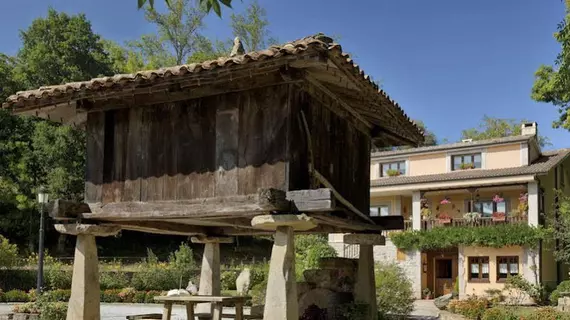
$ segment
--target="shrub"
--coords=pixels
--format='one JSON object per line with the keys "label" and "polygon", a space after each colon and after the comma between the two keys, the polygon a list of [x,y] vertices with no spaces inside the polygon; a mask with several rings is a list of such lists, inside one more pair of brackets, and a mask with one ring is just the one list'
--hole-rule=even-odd
{"label": "shrub", "polygon": [[296,271],[298,280],[302,278],[302,274],[304,270],[319,268],[318,265],[320,258],[331,257],[336,257],[337,255],[336,251],[328,243],[327,238],[320,235],[297,235],[295,239]]}
{"label": "shrub", "polygon": [[100,287],[102,290],[109,289],[119,289],[129,287],[130,281],[129,277],[126,273],[118,271],[111,272],[104,272],[100,274]]}
{"label": "shrub", "polygon": [[28,302],[29,298],[28,294],[24,291],[20,290],[9,290],[11,291],[7,291],[4,295],[4,300],[7,302]]}
{"label": "shrub", "polygon": [[565,280],[560,283],[555,290],[552,291],[549,297],[550,303],[555,306],[558,304],[558,300],[560,297],[561,293],[566,292],[570,292],[570,280]]}
{"label": "shrub", "polygon": [[27,314],[31,313],[35,313],[36,314],[40,312],[39,307],[36,303],[32,302],[27,302],[29,303],[18,304],[13,306],[12,311],[15,313],[27,313]]}
{"label": "shrub", "polygon": [[505,289],[507,290],[514,289],[521,291],[525,293],[534,300],[536,304],[541,305],[547,304],[548,300],[548,294],[547,290],[545,286],[541,284],[533,284],[531,283],[520,275],[507,277]]}
{"label": "shrub", "polygon": [[146,294],[148,294],[144,291],[136,291],[133,298],[133,303],[145,303]]}
{"label": "shrub", "polygon": [[18,256],[18,252],[16,244],[11,244],[8,239],[0,235],[0,268],[10,268],[17,265],[20,260]]}
{"label": "shrub", "polygon": [[71,294],[71,290],[67,289],[58,289],[54,290],[48,291],[42,294],[42,300],[48,302],[65,302],[69,301]]}
{"label": "shrub", "polygon": [[14,289],[24,289],[28,290],[36,286],[36,276],[37,274],[35,270],[11,269],[13,270],[0,270],[0,281],[2,289],[7,291]]}
{"label": "shrub", "polygon": [[341,319],[350,320],[356,320],[365,319],[367,314],[369,304],[357,303],[349,303],[343,304],[338,306],[336,310],[337,314],[341,316]]}
{"label": "shrub", "polygon": [[236,281],[239,274],[239,271],[235,270],[226,270],[221,273],[221,284],[222,290],[236,290]]}
{"label": "shrub", "polygon": [[390,314],[408,315],[413,309],[413,294],[412,285],[410,281],[406,276],[403,270],[397,265],[393,263],[384,263],[382,264],[377,264],[376,269],[375,277],[377,292],[377,300],[379,312],[379,316],[384,317]]}
{"label": "shrub", "polygon": [[251,289],[249,294],[252,298],[251,301],[252,305],[265,305],[265,296],[266,292],[269,269],[269,264],[261,264],[263,265],[258,265],[251,268]]}
{"label": "shrub", "polygon": [[68,304],[63,302],[57,302],[53,303],[44,303],[40,304],[40,320],[66,320],[67,311],[68,307]]}
{"label": "shrub", "polygon": [[129,303],[133,302],[134,296],[136,292],[137,291],[133,288],[124,288],[118,294],[121,301],[122,302]]}
{"label": "shrub", "polygon": [[169,257],[169,261],[175,269],[186,271],[190,271],[196,269],[197,265],[194,258],[193,251],[186,243],[181,243],[178,250],[177,250]]}
{"label": "shrub", "polygon": [[570,315],[566,313],[560,312],[559,312],[555,309],[551,307],[542,307],[544,308],[539,308],[525,316],[524,315],[524,320],[568,320],[570,319]]}
{"label": "shrub", "polygon": [[45,276],[45,287],[51,290],[60,289],[70,289],[72,280],[72,272],[68,270],[64,270],[64,264],[60,262],[54,262],[47,266],[46,265]]}
{"label": "shrub", "polygon": [[487,309],[489,305],[489,301],[487,299],[474,297],[471,297],[465,300],[457,300],[451,301],[448,307],[448,311],[462,315],[466,318],[476,320],[481,318]]}
{"label": "shrub", "polygon": [[481,318],[481,320],[519,320],[519,316],[511,309],[510,308],[498,307],[492,307],[494,308],[486,309]]}
{"label": "shrub", "polygon": [[101,291],[100,298],[101,296],[101,302],[110,303],[122,302],[120,297],[119,294],[122,291],[118,289],[109,289]]}

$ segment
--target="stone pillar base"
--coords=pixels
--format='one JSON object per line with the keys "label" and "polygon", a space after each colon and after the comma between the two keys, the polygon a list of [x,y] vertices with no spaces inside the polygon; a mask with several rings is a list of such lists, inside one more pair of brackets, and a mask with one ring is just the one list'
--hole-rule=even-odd
{"label": "stone pillar base", "polygon": [[55,225],[56,230],[62,233],[76,235],[77,237],[75,251],[72,281],[71,295],[68,306],[67,320],[100,320],[100,294],[97,250],[95,236],[106,236],[115,235],[120,231],[120,227],[116,226],[83,225],[79,224],[70,224],[68,225]]}
{"label": "stone pillar base", "polygon": [[294,230],[309,230],[317,226],[313,219],[303,214],[298,215],[286,214],[272,215],[257,216],[252,219],[252,226],[259,229],[270,230],[275,230],[273,247],[271,256],[263,320],[299,320],[299,311],[297,289],[295,266],[294,235]]}
{"label": "stone pillar base", "polygon": [[[202,262],[198,295],[208,295],[217,296],[221,295],[220,252],[220,243],[233,243],[233,238],[225,238],[205,237],[192,237],[191,240],[194,243],[200,243],[205,245]],[[213,314],[214,309],[212,303],[201,303],[196,305],[196,313],[204,313]]]}

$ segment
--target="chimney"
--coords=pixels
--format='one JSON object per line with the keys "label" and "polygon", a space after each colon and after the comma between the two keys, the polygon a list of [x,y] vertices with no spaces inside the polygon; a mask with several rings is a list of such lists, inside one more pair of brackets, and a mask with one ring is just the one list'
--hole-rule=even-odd
{"label": "chimney", "polygon": [[537,123],[535,122],[529,122],[521,124],[521,135],[531,135],[536,136],[537,134]]}

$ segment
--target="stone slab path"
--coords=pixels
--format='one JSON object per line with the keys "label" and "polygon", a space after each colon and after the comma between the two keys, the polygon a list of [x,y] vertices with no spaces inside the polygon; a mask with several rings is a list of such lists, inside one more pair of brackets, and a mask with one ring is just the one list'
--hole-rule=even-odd
{"label": "stone slab path", "polygon": [[433,300],[415,300],[414,303],[414,310],[411,315],[410,319],[419,320],[426,320],[439,319],[440,310],[434,305]]}

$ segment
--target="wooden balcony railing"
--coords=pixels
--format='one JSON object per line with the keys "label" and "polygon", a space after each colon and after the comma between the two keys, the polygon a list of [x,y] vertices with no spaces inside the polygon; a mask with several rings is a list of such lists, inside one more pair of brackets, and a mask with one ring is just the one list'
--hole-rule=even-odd
{"label": "wooden balcony railing", "polygon": [[474,227],[496,225],[505,224],[528,223],[527,217],[507,217],[503,220],[498,220],[491,217],[480,217],[482,218],[468,219],[462,218],[458,218],[446,220],[440,220],[436,219],[430,220],[421,220],[421,226],[423,230],[427,230],[431,229],[435,227],[448,227],[469,226]]}

